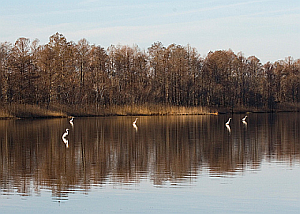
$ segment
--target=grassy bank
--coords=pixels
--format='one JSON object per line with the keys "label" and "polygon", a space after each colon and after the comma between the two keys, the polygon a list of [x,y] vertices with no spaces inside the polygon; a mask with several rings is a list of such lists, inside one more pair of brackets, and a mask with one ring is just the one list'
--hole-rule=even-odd
{"label": "grassy bank", "polygon": [[112,116],[117,115],[121,116],[132,115],[190,115],[212,114],[216,112],[204,107],[189,107],[175,106],[153,105],[141,105],[137,106],[137,105],[110,106],[106,106],[97,107],[93,105],[89,106],[63,106],[51,106],[56,111],[62,111],[68,115],[77,116]]}
{"label": "grassy bank", "polygon": [[63,117],[74,116],[78,117],[101,116],[111,116],[142,115],[195,115],[212,114],[216,114],[216,112],[204,107],[186,107],[174,106],[152,105],[145,105],[139,106],[131,105],[102,107],[97,107],[93,105],[89,106],[88,105],[84,106],[78,105],[79,106],[53,105],[47,108],[47,107],[38,106],[36,105],[15,104],[13,105],[9,105],[3,106],[0,110],[0,118],[46,118]]}
{"label": "grassy bank", "polygon": [[243,107],[233,108],[219,108],[197,107],[170,106],[158,105],[144,105],[138,106],[134,105],[114,106],[106,106],[84,105],[86,106],[78,105],[73,106],[61,105],[51,105],[50,107],[46,107],[34,105],[16,104],[12,105],[5,105],[0,108],[0,119],[19,118],[52,118],[73,116],[80,117],[103,116],[116,116],[139,115],[204,115],[211,114],[216,115],[220,113],[234,113],[257,112],[269,112],[292,111],[300,111],[300,105],[282,104],[278,105],[275,109],[271,110],[266,108],[249,108]]}
{"label": "grassy bank", "polygon": [[51,118],[62,117],[66,117],[68,116],[64,112],[52,110],[35,105],[15,104],[11,105],[7,105],[3,106],[0,110],[0,118],[4,119],[17,118]]}

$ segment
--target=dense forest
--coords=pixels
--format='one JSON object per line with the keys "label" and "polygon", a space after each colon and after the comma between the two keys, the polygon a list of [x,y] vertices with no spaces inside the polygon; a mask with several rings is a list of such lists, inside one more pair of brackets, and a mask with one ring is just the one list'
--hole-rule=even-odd
{"label": "dense forest", "polygon": [[273,110],[282,105],[296,106],[300,101],[300,59],[294,60],[291,56],[273,63],[269,62],[262,64],[256,56],[245,57],[242,53],[235,53],[230,50],[219,50],[210,52],[204,57],[200,56],[196,49],[189,45],[185,46],[173,44],[166,47],[160,42],[155,42],[146,50],[141,50],[138,46],[112,45],[106,49],[100,46],[90,44],[86,39],[82,39],[77,42],[69,41],[61,34],[57,33],[49,37],[49,43],[40,46],[38,40],[31,41],[27,38],[20,38],[13,44],[6,42],[0,43],[0,101],[1,105],[16,104],[30,104],[48,107],[52,105],[73,106],[93,106],[97,108],[128,105],[152,105],[196,107],[194,106],[221,108],[252,108]]}

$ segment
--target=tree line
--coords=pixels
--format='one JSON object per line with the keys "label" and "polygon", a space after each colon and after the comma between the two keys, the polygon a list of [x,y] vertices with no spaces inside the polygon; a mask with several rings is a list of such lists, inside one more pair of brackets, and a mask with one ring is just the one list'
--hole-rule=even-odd
{"label": "tree line", "polygon": [[34,104],[43,106],[60,105],[94,105],[98,107],[108,107],[112,105],[141,105],[154,104],[182,106],[230,107],[263,108],[274,109],[279,104],[297,104],[300,100],[300,59],[295,61],[291,56],[273,63],[269,62],[264,64],[255,56],[246,57],[240,52],[236,54],[230,50],[219,50],[210,52],[204,57],[200,56],[196,49],[189,45],[185,46],[173,44],[166,47],[160,42],[155,42],[146,50],[141,50],[138,46],[112,45],[106,48],[96,45],[91,45],[86,39],[82,39],[77,42],[69,41],[60,32],[49,37],[49,43],[40,46],[38,40],[31,41],[27,38],[20,38],[13,44],[6,42],[0,43],[0,104]]}

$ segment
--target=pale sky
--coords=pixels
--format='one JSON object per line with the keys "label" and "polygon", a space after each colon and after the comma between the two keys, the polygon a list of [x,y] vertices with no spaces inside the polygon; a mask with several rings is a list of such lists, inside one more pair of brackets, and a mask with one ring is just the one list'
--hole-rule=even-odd
{"label": "pale sky", "polygon": [[84,37],[92,44],[100,45],[105,48],[111,45],[137,45],[142,49],[146,49],[159,40],[165,47],[173,43],[185,46],[189,44],[197,49],[203,57],[210,51],[231,49],[236,53],[243,52],[246,57],[255,55],[264,63],[268,61],[273,62],[291,55],[295,59],[300,59],[300,0],[247,0],[243,1],[233,0],[147,0],[68,0],[64,1],[58,0],[45,1],[37,0],[14,0],[8,1],[0,0],[0,42],[7,41],[13,43],[20,37],[26,37],[32,41],[36,38],[40,40],[40,44],[45,44],[49,41],[49,37],[57,32],[61,33],[70,41],[76,42]]}

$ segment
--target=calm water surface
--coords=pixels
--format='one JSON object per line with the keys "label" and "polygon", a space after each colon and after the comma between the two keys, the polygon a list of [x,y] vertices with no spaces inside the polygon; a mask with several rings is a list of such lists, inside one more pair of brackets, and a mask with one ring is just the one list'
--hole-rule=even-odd
{"label": "calm water surface", "polygon": [[[233,115],[230,127],[226,127],[225,123],[230,115],[208,116],[187,116],[139,117],[136,128],[131,125],[136,117],[82,118],[74,118],[74,127],[65,119],[37,120],[18,120],[0,121],[0,160],[1,164],[0,175],[0,203],[1,213],[273,213],[300,213],[300,113],[281,113],[279,114],[248,114],[247,125],[241,122],[242,115]],[[66,138],[68,145],[62,139],[62,135],[67,127],[70,133]]]}

